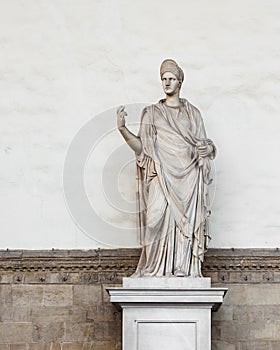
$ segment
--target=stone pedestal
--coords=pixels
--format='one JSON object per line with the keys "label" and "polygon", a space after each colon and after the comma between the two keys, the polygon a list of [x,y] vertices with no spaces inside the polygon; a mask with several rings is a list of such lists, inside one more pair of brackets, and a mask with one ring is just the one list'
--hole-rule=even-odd
{"label": "stone pedestal", "polygon": [[123,278],[123,287],[113,287],[107,289],[111,302],[115,304],[123,310],[123,350],[211,350],[211,310],[216,311],[223,302],[223,298],[227,290],[224,288],[211,288],[211,282],[210,278],[164,278],[166,277],[152,278],[145,277],[141,278]]}

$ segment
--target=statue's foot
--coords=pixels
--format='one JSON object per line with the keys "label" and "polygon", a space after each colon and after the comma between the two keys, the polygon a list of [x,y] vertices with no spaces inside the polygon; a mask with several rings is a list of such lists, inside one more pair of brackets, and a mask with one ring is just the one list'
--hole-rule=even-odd
{"label": "statue's foot", "polygon": [[169,277],[174,277],[172,273],[169,272],[165,274],[164,277],[171,278]]}
{"label": "statue's foot", "polygon": [[190,277],[197,278],[201,278],[205,277],[201,274],[203,273],[200,273],[194,272],[190,274]]}
{"label": "statue's foot", "polygon": [[141,274],[141,272],[139,271],[137,271],[130,276],[132,278],[137,278],[142,277]]}
{"label": "statue's foot", "polygon": [[174,275],[177,277],[185,277],[185,273],[181,270],[179,269],[175,271]]}

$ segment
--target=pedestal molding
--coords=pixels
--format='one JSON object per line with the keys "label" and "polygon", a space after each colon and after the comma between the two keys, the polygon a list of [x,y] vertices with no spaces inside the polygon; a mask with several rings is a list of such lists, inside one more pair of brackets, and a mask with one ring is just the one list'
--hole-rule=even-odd
{"label": "pedestal molding", "polygon": [[[171,281],[174,286],[178,283],[178,288],[171,288],[163,287],[164,284],[161,278],[150,277],[152,283],[146,288],[144,287],[148,278],[131,279],[132,283],[130,284],[127,278],[124,284],[128,286],[132,284],[141,286],[141,288],[123,287],[111,287],[105,288],[110,296],[110,301],[118,307],[122,309],[123,323],[123,350],[147,350],[160,348],[159,343],[165,349],[172,347],[178,349],[207,350],[211,350],[211,310],[216,311],[222,303],[227,290],[226,288],[183,288],[182,284],[191,286],[195,284],[192,278],[170,278],[166,277],[166,282]],[[196,284],[206,285],[211,281],[201,278]],[[161,287],[151,289],[151,285],[155,285],[157,281]]]}

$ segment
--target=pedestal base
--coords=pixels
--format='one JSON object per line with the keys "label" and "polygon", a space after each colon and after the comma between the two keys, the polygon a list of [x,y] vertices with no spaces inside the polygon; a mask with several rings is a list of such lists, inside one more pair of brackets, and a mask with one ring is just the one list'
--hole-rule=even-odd
{"label": "pedestal base", "polygon": [[123,283],[123,287],[108,288],[107,290],[111,298],[111,302],[122,308],[123,312],[123,350],[211,350],[211,310],[217,310],[223,301],[226,289],[222,288],[210,288],[211,280],[207,278],[180,278],[176,277],[170,278],[155,278],[143,277],[141,278],[124,278]]}

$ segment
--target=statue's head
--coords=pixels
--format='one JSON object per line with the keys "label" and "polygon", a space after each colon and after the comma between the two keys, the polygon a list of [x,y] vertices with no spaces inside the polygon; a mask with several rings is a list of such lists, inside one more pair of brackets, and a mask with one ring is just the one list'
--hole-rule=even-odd
{"label": "statue's head", "polygon": [[175,75],[179,82],[182,84],[184,79],[184,75],[183,71],[174,60],[170,59],[167,59],[163,61],[160,67],[160,73],[161,81],[164,74],[164,73],[169,72]]}
{"label": "statue's head", "polygon": [[184,79],[184,74],[182,70],[177,64],[174,60],[168,59],[167,59],[162,62],[160,69],[160,74],[164,91],[167,95],[171,96],[175,94],[179,94],[180,92],[181,86]]}

